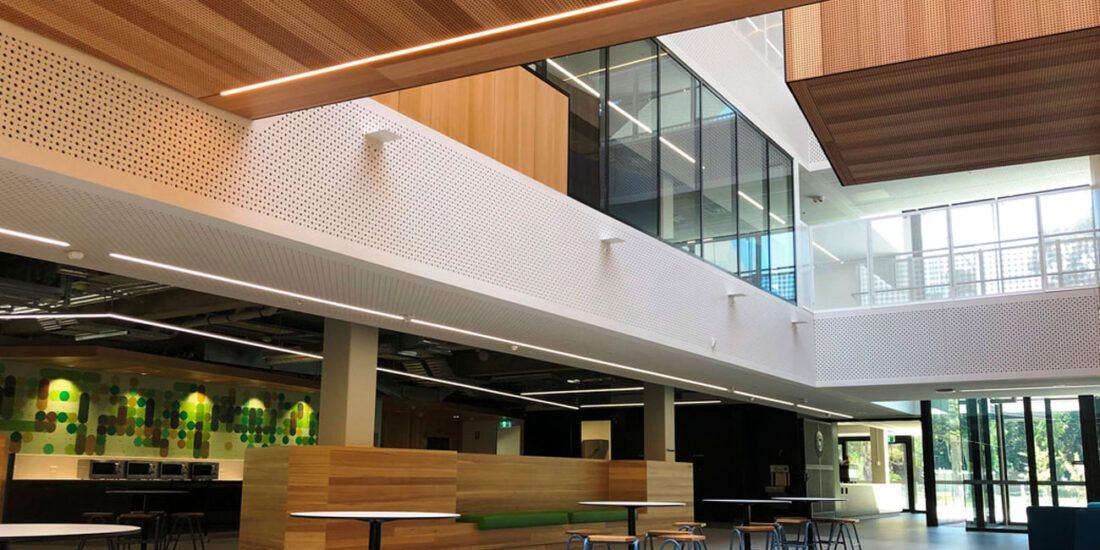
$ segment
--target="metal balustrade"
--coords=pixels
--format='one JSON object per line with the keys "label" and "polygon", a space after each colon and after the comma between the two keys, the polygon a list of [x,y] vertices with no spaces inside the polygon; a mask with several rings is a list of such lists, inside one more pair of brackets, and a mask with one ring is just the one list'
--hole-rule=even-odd
{"label": "metal balustrade", "polygon": [[[892,216],[848,221],[812,227],[809,235],[813,252],[813,308],[819,310],[871,307],[1094,286],[1100,284],[1100,229],[1097,225],[1100,198],[1095,191],[1085,187],[918,211]],[[938,246],[922,246],[927,240]]]}

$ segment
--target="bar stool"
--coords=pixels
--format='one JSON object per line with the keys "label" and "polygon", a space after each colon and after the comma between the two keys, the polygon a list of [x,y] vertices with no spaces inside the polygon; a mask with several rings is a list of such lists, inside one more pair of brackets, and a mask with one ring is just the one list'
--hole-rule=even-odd
{"label": "bar stool", "polygon": [[118,523],[128,525],[138,526],[142,530],[135,536],[138,538],[125,538],[120,541],[123,548],[129,548],[131,544],[137,544],[144,547],[150,545],[155,549],[159,549],[161,544],[161,519],[163,514],[158,512],[130,512],[118,515]]}
{"label": "bar stool", "polygon": [[595,534],[587,537],[584,548],[584,550],[591,550],[594,548],[593,543],[605,544],[610,549],[612,545],[622,545],[628,548],[632,548],[635,550],[640,550],[638,538],[636,536],[624,535],[603,535]]}
{"label": "bar stool", "polygon": [[115,512],[85,512],[81,514],[87,523],[115,523]]}
{"label": "bar stool", "polygon": [[648,530],[645,534],[642,543],[642,548],[646,550],[656,550],[656,541],[662,537],[668,535],[674,535],[683,534],[685,531],[675,530]]}
{"label": "bar stool", "polygon": [[206,515],[202,512],[182,512],[169,515],[169,526],[164,544],[165,549],[176,549],[183,535],[188,535],[194,550],[205,550],[205,539],[203,535],[202,522]]}
{"label": "bar stool", "polygon": [[595,530],[581,529],[575,530],[567,530],[566,533],[568,537],[566,546],[566,550],[570,550],[572,544],[574,540],[579,540],[582,545],[582,549],[586,547],[588,537],[600,534],[600,532]]}
{"label": "bar stool", "polygon": [[675,534],[668,534],[658,537],[662,542],[660,546],[660,550],[665,550],[671,543],[671,547],[675,550],[700,550],[704,548],[705,540],[705,536],[684,532],[679,532]]}
{"label": "bar stool", "polygon": [[735,534],[738,542],[738,550],[744,550],[744,539],[752,533],[768,533],[766,544],[767,550],[783,550],[780,546],[780,536],[779,529],[777,524],[749,524],[751,525],[737,526],[733,527],[731,534],[730,545],[730,550],[734,550],[734,536]]}
{"label": "bar stool", "polygon": [[[691,534],[704,535],[703,528],[707,526],[705,522],[676,522],[672,525],[681,531],[690,532]],[[702,549],[707,550],[707,546],[704,540]]]}
{"label": "bar stool", "polygon": [[860,520],[852,518],[831,518],[827,517],[815,518],[812,519],[816,523],[828,523],[830,527],[828,537],[826,541],[827,548],[832,549],[842,545],[847,550],[862,550],[861,543],[856,526]]}
{"label": "bar stool", "polygon": [[[794,548],[801,548],[805,550],[810,550],[810,546],[816,539],[816,534],[813,523],[810,519],[802,517],[782,517],[775,520],[779,534],[781,549]],[[793,527],[796,535],[795,540],[788,540],[785,527],[789,525]]]}

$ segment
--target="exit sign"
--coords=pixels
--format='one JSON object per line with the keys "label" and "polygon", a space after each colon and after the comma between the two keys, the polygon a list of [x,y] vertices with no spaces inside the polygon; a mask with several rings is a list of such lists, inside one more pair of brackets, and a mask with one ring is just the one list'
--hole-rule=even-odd
{"label": "exit sign", "polygon": [[499,423],[499,427],[502,428],[510,428],[514,425],[513,424],[511,420],[501,420]]}

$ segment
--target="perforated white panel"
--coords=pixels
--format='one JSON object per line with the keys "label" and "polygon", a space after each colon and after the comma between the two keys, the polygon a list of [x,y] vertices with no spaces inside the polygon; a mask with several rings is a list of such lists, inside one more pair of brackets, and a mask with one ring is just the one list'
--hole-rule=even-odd
{"label": "perforated white panel", "polygon": [[[63,49],[0,25],[3,61],[0,77],[5,102],[0,112],[0,158],[4,142],[32,147],[43,154],[41,168],[54,171],[63,162],[73,165],[64,173],[86,180],[88,208],[109,208],[95,203],[106,190],[140,194],[191,212],[255,230],[280,232],[271,237],[301,242],[299,252],[225,239],[209,227],[158,218],[145,211],[112,210],[114,216],[134,216],[134,238],[121,235],[111,227],[80,227],[72,216],[59,222],[56,212],[33,217],[14,209],[4,214],[22,229],[63,238],[86,250],[119,251],[279,287],[480,330],[492,327],[498,335],[565,349],[596,346],[589,352],[619,361],[637,339],[688,352],[673,364],[649,366],[673,370],[724,363],[730,370],[726,383],[736,385],[745,373],[734,365],[812,384],[813,338],[809,327],[791,328],[792,306],[748,286],[725,273],[603,215],[368,99],[284,115],[252,127],[132,78],[61,53]],[[448,287],[450,294],[389,296],[355,277],[356,265],[386,269]],[[581,343],[540,327],[552,316],[613,331],[625,340]],[[540,312],[526,318],[479,318],[466,297],[475,296]],[[389,129],[403,137],[378,148],[368,147],[363,135],[379,129]],[[322,268],[303,251],[355,260]],[[606,253],[598,240],[610,234],[626,240]],[[82,173],[82,163],[111,169],[103,175]],[[731,309],[725,296],[731,291],[747,293]],[[34,184],[9,180],[4,185],[30,192]],[[80,223],[111,222],[83,217]]]}
{"label": "perforated white panel", "polygon": [[881,311],[819,314],[816,321],[818,379],[826,383],[850,382],[854,385],[925,379],[1006,379],[1026,377],[1038,373],[1053,376],[1081,376],[1084,371],[1100,368],[1100,302],[1094,289],[988,300]]}

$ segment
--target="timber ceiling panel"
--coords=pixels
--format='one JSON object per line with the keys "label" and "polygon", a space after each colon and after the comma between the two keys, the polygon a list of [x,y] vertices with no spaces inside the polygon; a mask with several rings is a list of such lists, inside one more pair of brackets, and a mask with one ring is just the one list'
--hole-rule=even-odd
{"label": "timber ceiling panel", "polygon": [[524,21],[601,4],[607,0],[76,0],[69,2],[43,2],[39,0],[0,0],[0,17],[35,32],[246,117],[257,118],[514,66],[533,60],[683,30],[808,3],[804,0],[642,0],[572,18],[231,96],[218,96],[222,91]]}
{"label": "timber ceiling panel", "polygon": [[972,2],[968,0],[833,0],[786,11],[787,77],[789,85],[844,185],[885,181],[1100,153],[1100,9],[1096,0],[1075,0]]}

